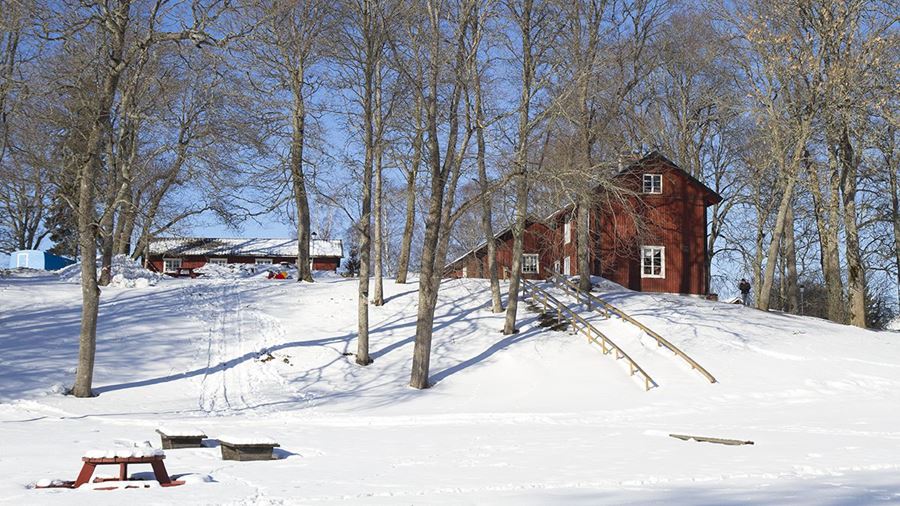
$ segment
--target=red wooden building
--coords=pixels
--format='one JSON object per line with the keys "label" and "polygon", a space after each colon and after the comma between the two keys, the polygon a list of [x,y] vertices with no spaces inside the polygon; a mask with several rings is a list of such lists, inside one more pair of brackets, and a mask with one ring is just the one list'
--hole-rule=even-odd
{"label": "red wooden building", "polygon": [[[633,290],[705,295],[709,293],[709,277],[707,261],[707,223],[706,208],[721,201],[718,194],[659,153],[655,151],[617,172],[621,187],[629,189],[631,193],[614,196],[599,188],[595,190],[597,203],[591,213],[589,230],[591,274],[601,276]],[[567,275],[579,275],[577,257],[576,209],[573,205],[554,213],[544,220],[528,219],[525,236],[522,272],[526,278],[537,279],[546,277],[548,267]],[[446,268],[447,275],[453,277],[487,277],[486,243],[452,261]],[[511,266],[512,232],[506,228],[495,236],[499,269]]]}
{"label": "red wooden building", "polygon": [[[149,268],[158,272],[176,275],[202,267],[208,263],[221,265],[236,264],[254,264],[261,265],[285,263],[292,264],[296,263],[298,252],[298,243],[296,239],[268,239],[210,238],[160,238],[150,242]],[[325,240],[313,239],[310,243],[310,253],[313,270],[326,270],[335,271],[339,266],[343,253],[341,240]]]}

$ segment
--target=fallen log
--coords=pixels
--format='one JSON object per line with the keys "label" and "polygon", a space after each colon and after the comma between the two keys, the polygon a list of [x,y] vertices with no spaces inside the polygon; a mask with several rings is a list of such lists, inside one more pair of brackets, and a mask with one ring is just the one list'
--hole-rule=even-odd
{"label": "fallen log", "polygon": [[686,441],[693,439],[698,442],[705,442],[728,445],[754,445],[754,441],[745,440],[727,439],[710,437],[674,434],[670,434],[668,436]]}

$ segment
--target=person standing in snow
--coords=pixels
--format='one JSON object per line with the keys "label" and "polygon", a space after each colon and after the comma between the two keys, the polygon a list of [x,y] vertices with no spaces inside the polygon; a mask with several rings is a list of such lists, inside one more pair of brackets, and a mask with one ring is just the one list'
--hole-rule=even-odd
{"label": "person standing in snow", "polygon": [[743,306],[749,306],[751,285],[745,278],[742,278],[738,286],[741,293],[741,298]]}

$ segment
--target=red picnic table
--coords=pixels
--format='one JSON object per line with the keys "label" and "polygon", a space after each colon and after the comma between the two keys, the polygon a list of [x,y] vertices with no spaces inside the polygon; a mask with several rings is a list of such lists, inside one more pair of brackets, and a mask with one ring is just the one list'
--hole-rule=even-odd
{"label": "red picnic table", "polygon": [[[91,457],[82,457],[84,463],[81,471],[75,481],[72,488],[77,488],[82,485],[89,482],[97,465],[120,465],[118,478],[113,479],[119,481],[128,481],[127,468],[129,464],[150,464],[153,470],[156,479],[162,487],[181,485],[184,481],[172,481],[168,474],[163,461],[166,458],[164,454],[135,457],[114,457],[110,458],[104,457],[99,458]],[[94,482],[113,481],[109,479],[98,479]]]}

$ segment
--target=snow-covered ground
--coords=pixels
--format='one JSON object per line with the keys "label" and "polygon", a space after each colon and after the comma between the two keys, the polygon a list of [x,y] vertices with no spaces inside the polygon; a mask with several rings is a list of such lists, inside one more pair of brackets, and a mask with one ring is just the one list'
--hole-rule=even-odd
{"label": "snow-covered ground", "polygon": [[[489,313],[486,282],[456,279],[443,284],[434,337],[431,390],[408,389],[417,296],[415,284],[385,283],[387,304],[371,308],[371,347],[375,363],[365,368],[355,365],[356,281],[321,274],[313,285],[256,276],[158,280],[156,285],[124,282],[103,290],[93,399],[76,399],[59,393],[72,382],[77,353],[81,288],[54,275],[0,277],[0,504],[118,504],[128,500],[144,504],[557,504],[736,503],[863,504],[900,502],[900,333],[863,331],[818,320],[669,295],[633,293],[607,285],[603,294],[689,354],[719,379],[714,385],[629,325],[584,313],[660,384],[647,393],[624,365],[581,336],[539,328],[535,313],[524,311],[520,334],[502,336],[502,316]],[[165,451],[168,472],[189,482],[180,487],[106,491],[29,488],[37,480],[74,479],[84,453],[160,442],[154,429],[165,425],[202,431],[210,438],[206,448]],[[225,438],[277,440],[276,460],[265,462],[222,462],[217,441]],[[753,440],[753,446],[727,446],[670,438],[670,433]],[[150,470],[134,465],[129,471],[147,476]],[[99,467],[98,474],[113,475],[116,469]]]}

